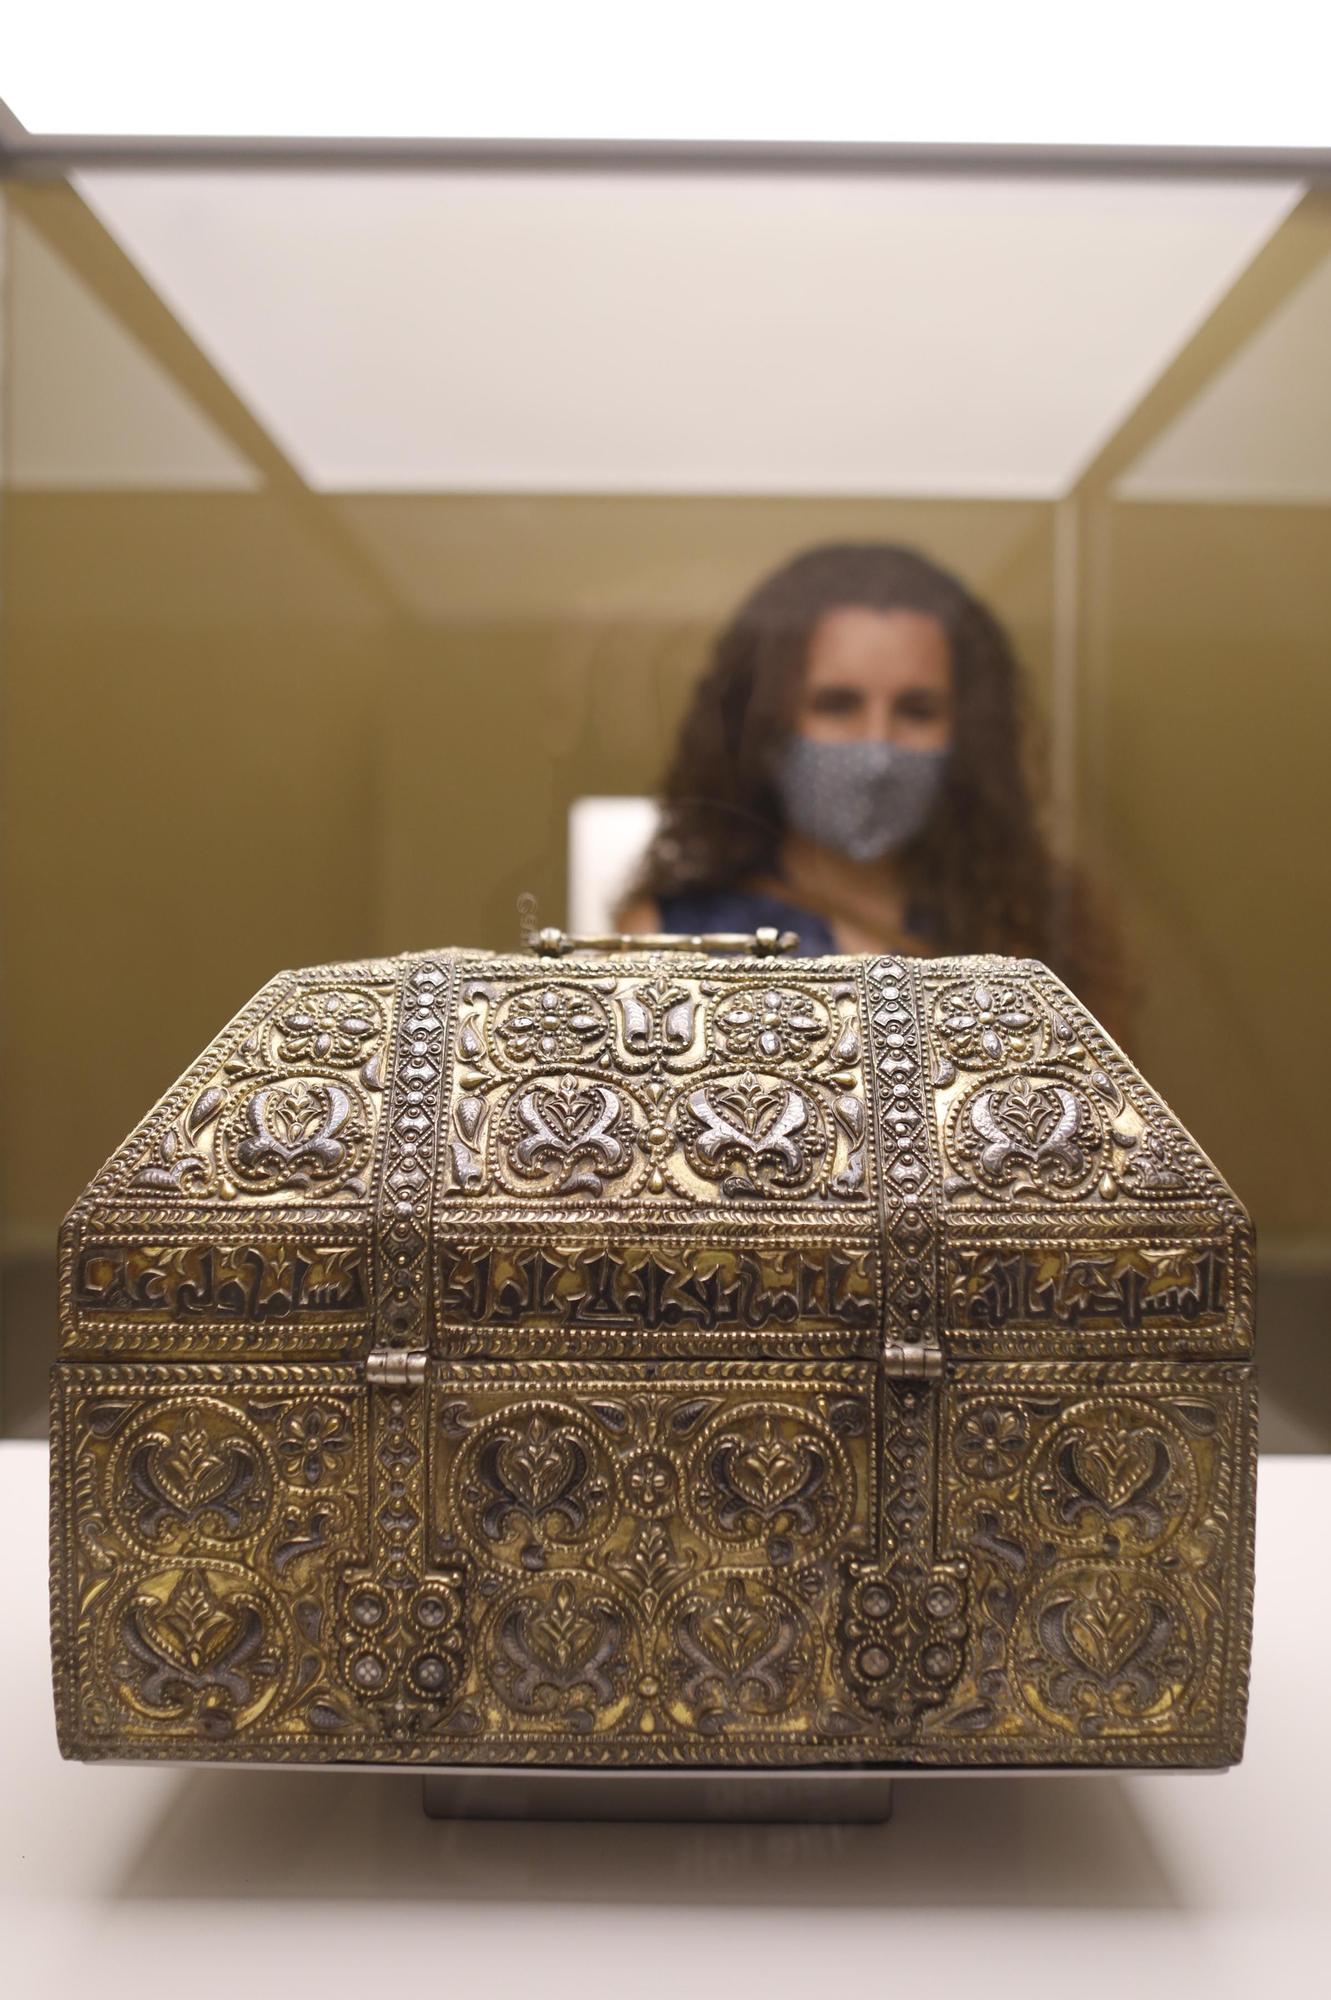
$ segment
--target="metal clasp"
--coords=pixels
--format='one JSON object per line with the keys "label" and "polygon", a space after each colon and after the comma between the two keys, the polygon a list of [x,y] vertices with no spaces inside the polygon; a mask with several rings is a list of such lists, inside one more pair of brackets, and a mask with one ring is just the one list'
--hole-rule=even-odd
{"label": "metal clasp", "polygon": [[427,1369],[427,1354],[423,1351],[400,1348],[381,1347],[370,1350],[365,1359],[365,1378],[371,1386],[390,1388],[418,1387],[424,1382]]}
{"label": "metal clasp", "polygon": [[763,925],[751,933],[721,933],[687,934],[666,933],[571,935],[554,926],[537,930],[530,947],[540,956],[558,957],[579,951],[602,953],[642,951],[672,951],[708,954],[739,954],[764,957],[793,953],[798,950],[799,934]]}

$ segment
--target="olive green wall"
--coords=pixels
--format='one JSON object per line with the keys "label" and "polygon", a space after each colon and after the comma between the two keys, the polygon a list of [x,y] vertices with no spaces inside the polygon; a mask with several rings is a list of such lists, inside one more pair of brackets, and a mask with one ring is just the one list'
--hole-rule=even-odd
{"label": "olive green wall", "polygon": [[11,1241],[26,1249],[43,1242],[87,1175],[230,1013],[279,965],[361,952],[372,936],[374,879],[372,775],[373,691],[384,670],[384,630],[360,620],[342,592],[342,617],[317,616],[312,607],[337,600],[338,578],[324,578],[297,531],[264,497],[10,495],[3,530],[5,721],[3,757],[5,1206]]}
{"label": "olive green wall", "polygon": [[1102,825],[1103,856],[1128,920],[1142,993],[1136,1051],[1140,1064],[1251,1206],[1265,1253],[1331,1261],[1331,1072],[1320,1059],[1331,979],[1331,854],[1328,759],[1331,736],[1331,508],[1134,504],[1109,509],[1104,628],[1089,649],[1094,668],[1083,715],[1088,818]]}
{"label": "olive green wall", "polygon": [[[384,614],[336,564],[295,507],[267,495],[17,494],[8,495],[1,557],[6,695],[2,807],[7,945],[5,1209],[13,1243],[42,1245],[99,1161],[237,1006],[278,967],[451,941],[502,947],[517,937],[517,896],[530,890],[551,920],[563,916],[567,808],[580,793],[653,790],[685,694],[702,661],[713,621],[696,610],[716,589],[681,591],[677,613],[435,624]],[[976,578],[1010,615],[1040,685],[1048,674],[1048,538],[1036,509],[1024,508],[1001,571]],[[826,516],[816,506],[744,501],[699,507],[695,550],[714,553],[727,528],[760,568],[810,539]],[[834,531],[913,531],[957,560],[979,544],[967,507],[880,508],[835,508]],[[660,533],[653,502],[615,505],[620,540],[636,507],[645,548]]]}

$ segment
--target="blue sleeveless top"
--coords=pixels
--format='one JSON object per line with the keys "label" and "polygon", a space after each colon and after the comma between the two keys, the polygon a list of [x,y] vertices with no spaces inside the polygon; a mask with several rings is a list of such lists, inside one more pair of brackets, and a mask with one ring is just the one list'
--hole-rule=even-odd
{"label": "blue sleeveless top", "polygon": [[[827,920],[767,892],[738,889],[697,890],[659,899],[661,929],[668,933],[751,932],[764,926],[798,933],[798,956],[818,957],[840,953]],[[911,934],[927,939],[929,927],[924,911],[911,907],[906,913]]]}

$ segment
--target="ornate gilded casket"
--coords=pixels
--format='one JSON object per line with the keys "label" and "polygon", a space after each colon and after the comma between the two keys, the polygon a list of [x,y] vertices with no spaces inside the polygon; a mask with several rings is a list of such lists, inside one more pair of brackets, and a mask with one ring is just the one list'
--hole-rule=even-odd
{"label": "ornate gilded casket", "polygon": [[281,974],[240,1014],[96,1177],[62,1231],[61,1357],[53,1373],[53,1634],[59,1736],[66,1755],[492,1766],[1220,1766],[1241,1754],[1248,1659],[1255,1457],[1251,1227],[1218,1173],[1084,1009],[1040,964],[1003,960],[781,959],[759,952],[593,951],[543,933],[547,957],[445,952]]}

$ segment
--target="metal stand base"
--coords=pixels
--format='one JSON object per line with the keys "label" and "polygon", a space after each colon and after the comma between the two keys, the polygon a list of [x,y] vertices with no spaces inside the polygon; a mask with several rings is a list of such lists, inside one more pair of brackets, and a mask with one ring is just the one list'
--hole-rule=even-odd
{"label": "metal stand base", "polygon": [[878,1771],[816,1769],[780,1771],[662,1769],[594,1771],[495,1767],[449,1767],[423,1777],[424,1814],[439,1819],[678,1822],[884,1823],[891,1817],[892,1777]]}

